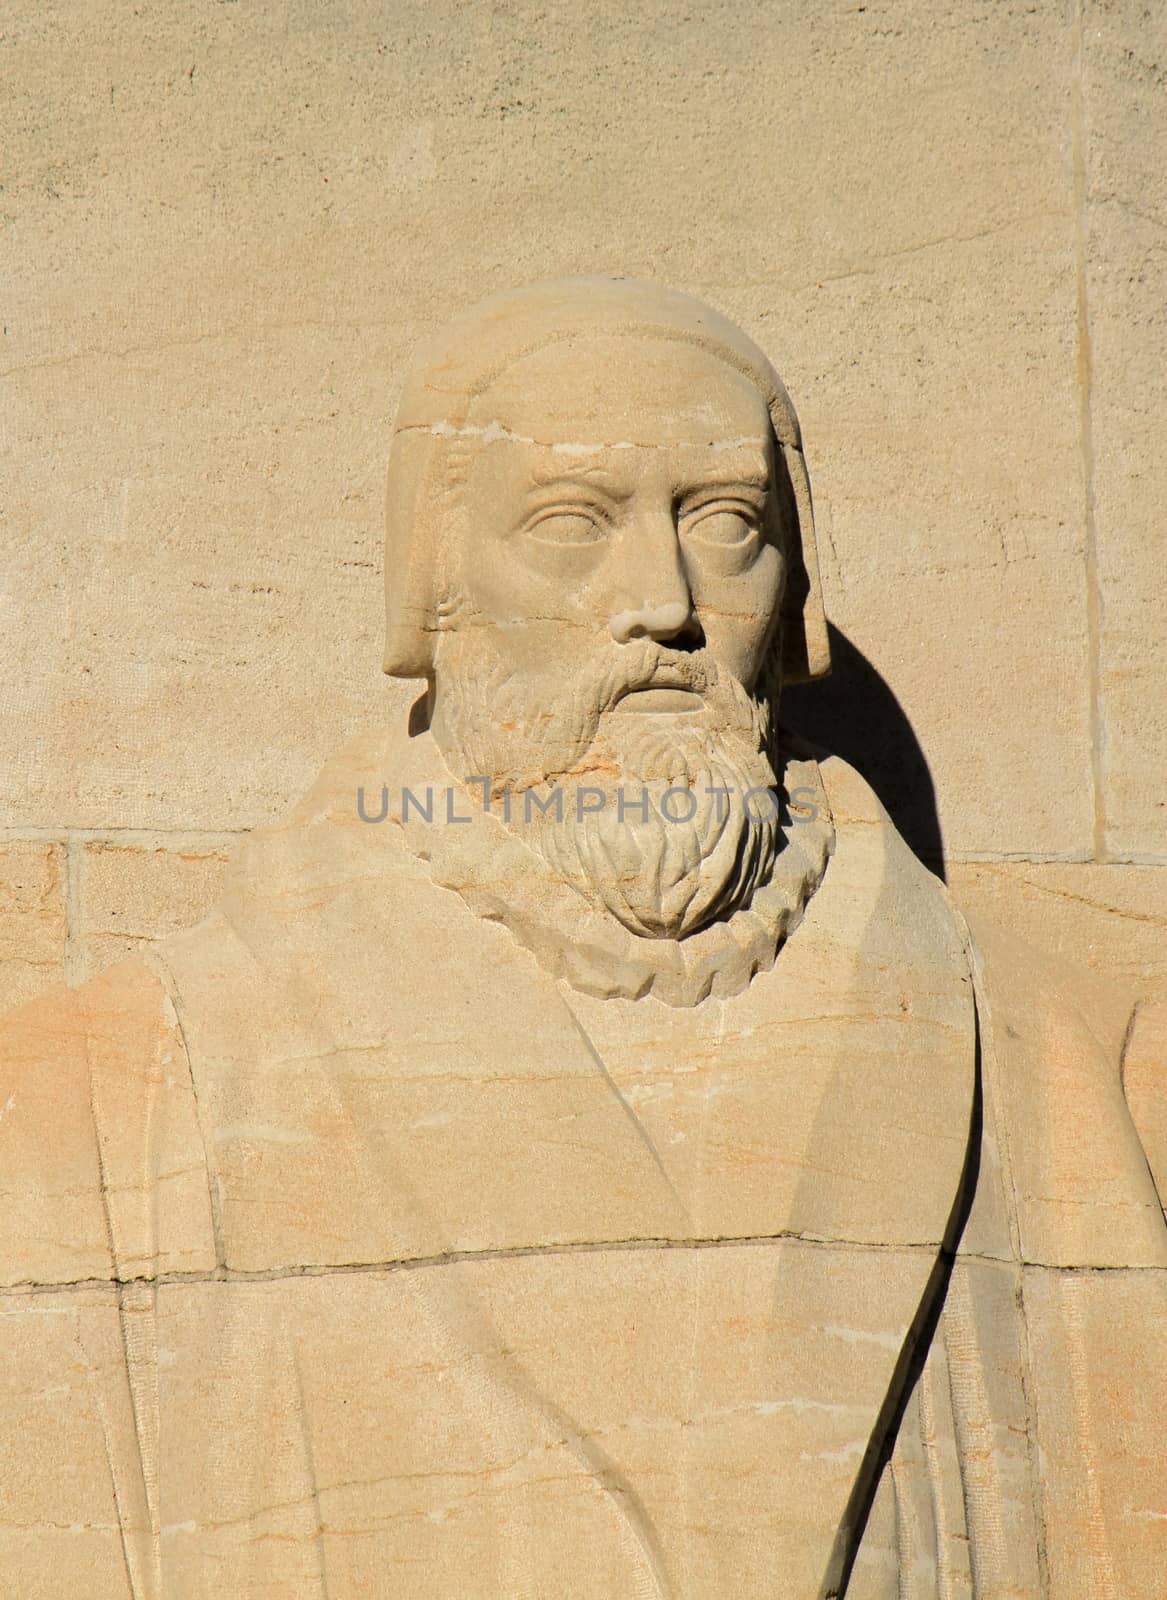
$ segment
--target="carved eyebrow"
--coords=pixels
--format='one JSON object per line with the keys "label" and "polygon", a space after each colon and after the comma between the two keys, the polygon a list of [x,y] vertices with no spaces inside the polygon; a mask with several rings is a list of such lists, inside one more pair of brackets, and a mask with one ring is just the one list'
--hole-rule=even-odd
{"label": "carved eyebrow", "polygon": [[610,498],[626,498],[631,491],[603,466],[574,465],[567,467],[560,463],[550,463],[545,465],[535,464],[531,470],[531,485],[535,488],[558,487],[597,489]]}
{"label": "carved eyebrow", "polygon": [[739,470],[715,471],[702,474],[699,479],[694,479],[681,497],[685,499],[709,490],[721,489],[725,490],[744,489],[760,493],[766,493],[771,488],[771,476],[764,468]]}
{"label": "carved eyebrow", "polygon": [[726,453],[717,455],[691,476],[688,493],[714,486],[751,488],[764,491],[770,488],[773,480],[767,456],[750,451],[734,454]]}

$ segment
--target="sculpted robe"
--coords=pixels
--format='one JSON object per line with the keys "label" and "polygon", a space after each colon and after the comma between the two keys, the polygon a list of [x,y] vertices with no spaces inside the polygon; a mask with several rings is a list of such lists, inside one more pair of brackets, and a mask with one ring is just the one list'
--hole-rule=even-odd
{"label": "sculpted robe", "polygon": [[917,864],[858,775],[832,759],[822,767],[838,839],[825,877],[775,963],[737,996],[685,1008],[581,994],[434,876],[394,825],[360,822],[354,798],[406,768],[448,782],[429,737],[368,742],[337,761],[289,820],[248,840],[221,909],[205,923],[74,991],[51,994],[8,1019],[0,1048],[3,1463],[0,1472],[0,1586],[6,1594],[79,1600],[384,1600],[756,1600],[1146,1597],[1165,1592],[1167,1509],[1163,1459],[1167,1229],[1117,1068],[1126,1018],[1107,1018],[1016,953],[974,949],[941,884]]}

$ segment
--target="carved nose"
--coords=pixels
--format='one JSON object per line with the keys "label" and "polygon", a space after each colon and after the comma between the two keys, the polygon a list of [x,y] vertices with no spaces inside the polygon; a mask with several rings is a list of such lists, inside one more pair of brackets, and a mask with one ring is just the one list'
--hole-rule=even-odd
{"label": "carved nose", "polygon": [[647,637],[662,641],[672,640],[686,630],[692,619],[691,604],[673,600],[664,604],[625,610],[614,614],[610,620],[610,631],[616,642],[623,643]]}
{"label": "carved nose", "polygon": [[661,519],[662,527],[645,527],[638,542],[638,559],[625,587],[625,598],[637,597],[637,602],[611,613],[609,624],[612,637],[618,644],[648,637],[663,642],[677,639],[681,635],[696,631],[696,621],[688,581],[683,567],[674,524],[671,517]]}

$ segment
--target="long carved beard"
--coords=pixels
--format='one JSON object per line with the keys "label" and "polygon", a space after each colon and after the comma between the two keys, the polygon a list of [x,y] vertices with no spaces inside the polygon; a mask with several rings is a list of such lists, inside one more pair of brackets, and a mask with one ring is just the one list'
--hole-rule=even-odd
{"label": "long carved beard", "polygon": [[[498,657],[488,634],[460,629],[443,636],[439,656],[442,713],[435,731],[447,762],[457,776],[486,779],[495,798],[508,794],[509,823],[554,872],[640,937],[681,939],[745,904],[769,875],[781,842],[775,776],[766,750],[769,710],[704,652],[680,653],[648,641],[618,647],[564,694],[561,676],[517,674]],[[652,685],[690,689],[705,702],[698,712],[664,716],[617,709],[623,693]]]}

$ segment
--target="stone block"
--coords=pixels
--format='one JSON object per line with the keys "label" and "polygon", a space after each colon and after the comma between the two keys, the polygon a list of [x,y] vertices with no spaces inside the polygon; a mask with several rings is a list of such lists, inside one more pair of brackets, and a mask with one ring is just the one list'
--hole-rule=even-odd
{"label": "stone block", "polygon": [[[1145,1331],[1159,1325],[1167,1308],[1167,1271],[1063,1272],[1029,1268],[1025,1275],[1024,1299],[1035,1382],[1036,1425],[1043,1466],[1042,1491],[1047,1523],[1060,1534],[1046,1542],[1050,1595],[1151,1596],[1161,1587],[1167,1552],[1167,1440],[1161,1422],[1167,1408],[1167,1374],[1159,1343]],[[1118,1347],[1127,1352],[1121,1362],[1112,1359]]]}
{"label": "stone block", "polygon": [[0,1013],[13,1008],[63,979],[66,943],[65,852],[63,844],[34,841],[16,841],[0,845]]}
{"label": "stone block", "polygon": [[23,712],[2,726],[8,792],[0,823],[234,829],[279,815],[347,732],[386,720],[412,693],[379,682],[381,497],[385,439],[408,350],[450,312],[493,288],[565,272],[606,271],[664,280],[718,302],[772,353],[802,412],[829,557],[827,597],[839,623],[893,687],[931,762],[949,844],[962,849],[1067,852],[1088,844],[1091,824],[1071,176],[1067,131],[1073,19],[1069,4],[964,16],[926,6],[781,8],[764,17],[735,0],[681,16],[670,3],[475,10],[442,1],[341,13],[219,7],[209,19],[182,6],[149,24],[108,4],[16,20],[7,36],[13,257],[28,264],[12,286],[4,339],[14,460],[10,591],[25,619],[16,663]]}
{"label": "stone block", "polygon": [[1167,121],[1162,117],[1163,63],[1167,56],[1167,16],[1158,8],[1107,5],[1089,9],[1083,39],[1087,228],[1087,292],[1099,634],[1100,746],[1106,847],[1113,853],[1167,857],[1167,694],[1167,593],[1162,582],[1162,510],[1167,494],[1167,469],[1160,443],[1167,423],[1167,389],[1163,381],[1167,334]]}
{"label": "stone block", "polygon": [[196,924],[212,907],[217,899],[230,851],[228,843],[217,846],[132,847],[90,841],[83,848],[79,869],[77,946],[79,979],[91,976],[126,957],[140,953],[143,946],[170,933]]}
{"label": "stone block", "polygon": [[0,1566],[7,1591],[26,1600],[54,1600],[66,1591],[77,1600],[99,1600],[146,1592],[149,1532],[140,1477],[132,1469],[136,1450],[117,1300],[111,1288],[76,1287],[55,1293],[4,1295],[0,1300],[0,1389],[6,1421],[5,1471],[0,1476]]}
{"label": "stone block", "polygon": [[956,862],[948,868],[948,881],[959,906],[968,914],[1011,931],[1021,942],[1116,982],[1126,994],[1146,994],[1167,982],[1167,867],[1088,863]]}

